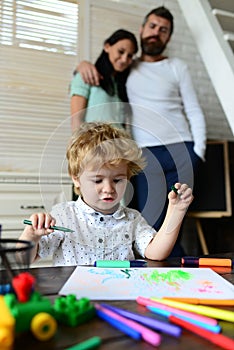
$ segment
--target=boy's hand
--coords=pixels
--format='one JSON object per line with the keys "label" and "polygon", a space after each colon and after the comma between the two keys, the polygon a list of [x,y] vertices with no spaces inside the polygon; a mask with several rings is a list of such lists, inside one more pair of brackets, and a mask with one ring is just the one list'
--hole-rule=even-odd
{"label": "boy's hand", "polygon": [[32,215],[31,215],[30,219],[32,223],[32,225],[26,227],[25,230],[27,230],[29,233],[29,230],[31,230],[31,234],[38,236],[41,236],[49,234],[53,232],[54,230],[49,227],[55,225],[55,220],[50,214],[46,213],[37,213]]}
{"label": "boy's hand", "polygon": [[177,183],[174,186],[174,190],[170,191],[168,195],[169,202],[173,205],[177,205],[179,209],[183,210],[187,210],[187,209],[193,200],[194,197],[193,196],[191,187],[190,189],[187,184],[183,184]]}

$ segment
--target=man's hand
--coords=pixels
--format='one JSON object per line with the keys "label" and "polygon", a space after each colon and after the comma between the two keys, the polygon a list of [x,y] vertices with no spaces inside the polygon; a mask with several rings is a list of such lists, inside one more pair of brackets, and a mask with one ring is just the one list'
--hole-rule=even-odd
{"label": "man's hand", "polygon": [[96,68],[93,64],[87,61],[82,61],[77,67],[77,69],[76,69],[80,74],[84,82],[90,85],[97,86],[101,85],[100,84],[100,79],[104,79],[103,78],[99,73]]}

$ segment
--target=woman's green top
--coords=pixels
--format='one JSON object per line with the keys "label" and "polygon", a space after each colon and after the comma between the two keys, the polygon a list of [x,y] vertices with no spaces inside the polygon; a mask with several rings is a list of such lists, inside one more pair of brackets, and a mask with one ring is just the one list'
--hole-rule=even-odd
{"label": "woman's green top", "polygon": [[124,114],[124,102],[121,101],[117,93],[117,84],[113,81],[115,89],[115,94],[111,97],[101,86],[92,86],[84,82],[79,73],[77,73],[73,78],[71,82],[70,89],[70,96],[78,95],[83,97],[87,99],[87,106],[85,114],[85,122],[108,122],[122,128],[124,126],[126,118]]}

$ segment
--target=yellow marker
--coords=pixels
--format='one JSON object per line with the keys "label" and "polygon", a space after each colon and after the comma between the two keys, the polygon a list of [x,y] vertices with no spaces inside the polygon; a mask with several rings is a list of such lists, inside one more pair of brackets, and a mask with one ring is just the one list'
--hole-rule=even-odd
{"label": "yellow marker", "polygon": [[200,305],[204,305],[221,306],[234,306],[234,299],[204,299],[192,298],[174,297],[163,297],[163,299],[168,300],[178,301],[180,302],[192,304]]}
{"label": "yellow marker", "polygon": [[183,310],[184,310],[204,315],[212,318],[219,319],[231,322],[234,322],[234,312],[227,310],[212,307],[206,306],[189,304],[172,300],[167,299],[151,298],[153,300],[163,304]]}

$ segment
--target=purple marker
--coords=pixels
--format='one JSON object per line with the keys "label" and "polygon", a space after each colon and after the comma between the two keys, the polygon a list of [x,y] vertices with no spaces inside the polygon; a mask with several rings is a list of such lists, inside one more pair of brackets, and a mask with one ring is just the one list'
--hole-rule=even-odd
{"label": "purple marker", "polygon": [[151,328],[173,336],[178,337],[181,335],[181,331],[182,331],[180,327],[170,324],[166,322],[160,321],[153,318],[137,314],[134,313],[127,310],[122,309],[106,304],[103,303],[100,305],[106,308],[119,314],[120,315],[142,324]]}

